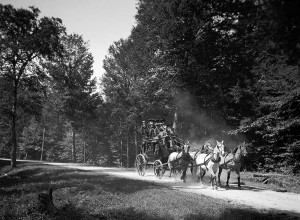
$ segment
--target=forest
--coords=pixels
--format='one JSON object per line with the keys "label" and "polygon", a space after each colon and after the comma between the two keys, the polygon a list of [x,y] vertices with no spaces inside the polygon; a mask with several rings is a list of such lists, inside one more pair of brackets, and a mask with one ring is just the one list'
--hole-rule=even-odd
{"label": "forest", "polygon": [[27,159],[51,161],[84,163],[105,166],[117,166],[121,164],[132,168],[141,140],[140,128],[142,120],[151,118],[166,119],[167,123],[175,126],[176,133],[182,140],[189,140],[194,147],[200,146],[206,139],[221,140],[231,148],[236,147],[242,140],[246,142],[248,154],[245,160],[247,170],[259,170],[289,173],[298,173],[300,166],[300,1],[296,0],[208,0],[204,1],[200,0],[137,0],[136,24],[132,29],[129,37],[115,42],[109,47],[103,65],[105,72],[99,81],[93,75],[93,56],[89,51],[89,45],[82,35],[74,34],[68,35],[62,20],[58,18],[42,17],[38,8],[18,9],[10,5],[0,5],[0,157],[11,158],[11,166],[16,168],[16,159]]}

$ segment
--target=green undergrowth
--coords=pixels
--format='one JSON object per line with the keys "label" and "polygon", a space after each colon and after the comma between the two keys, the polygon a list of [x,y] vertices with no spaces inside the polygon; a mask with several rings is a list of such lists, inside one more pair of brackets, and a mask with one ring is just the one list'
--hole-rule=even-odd
{"label": "green undergrowth", "polygon": [[[283,192],[291,192],[300,194],[300,177],[299,175],[295,176],[291,175],[280,175],[269,173],[268,172],[267,175],[271,175],[265,183],[262,182],[267,178],[263,177],[254,177],[252,172],[241,172],[241,178],[248,186],[252,186],[256,187],[269,189],[274,191]],[[262,174],[266,174],[266,173],[260,173]]]}
{"label": "green undergrowth", "polygon": [[[195,219],[280,219],[295,219],[284,213],[257,210],[244,206],[235,205],[225,200],[221,200],[176,190],[150,182],[120,178],[99,172],[70,169],[54,166],[39,164],[39,165],[27,163],[19,164],[16,169],[11,170],[2,163],[0,170],[0,219],[73,219],[120,219],[137,220],[144,219],[148,220],[161,219],[175,220],[180,219],[190,220]],[[36,208],[38,201],[38,194],[49,190],[49,188],[53,188],[53,202],[58,211],[54,213],[41,213]]]}

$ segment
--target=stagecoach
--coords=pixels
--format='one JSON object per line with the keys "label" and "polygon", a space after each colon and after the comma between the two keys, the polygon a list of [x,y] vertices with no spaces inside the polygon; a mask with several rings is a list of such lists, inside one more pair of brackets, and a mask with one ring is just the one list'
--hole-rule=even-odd
{"label": "stagecoach", "polygon": [[[208,169],[211,175],[211,184],[213,189],[217,189],[216,178],[218,174],[218,181],[221,186],[220,175],[223,169],[227,169],[228,173],[226,185],[228,185],[231,170],[237,171],[238,179],[238,185],[240,188],[240,178],[239,174],[241,165],[241,158],[247,155],[247,151],[244,143],[237,147],[230,153],[225,154],[225,146],[223,142],[216,141],[217,143],[213,149],[209,142],[206,142],[200,149],[194,152],[189,152],[189,143],[184,143],[174,135],[168,137],[168,139],[172,141],[172,144],[168,143],[158,136],[154,138],[148,138],[144,141],[144,145],[140,146],[140,152],[136,157],[135,165],[137,172],[140,176],[144,176],[146,171],[147,167],[153,167],[154,175],[161,179],[165,171],[170,168],[170,178],[173,171],[183,171],[181,178],[185,183],[186,171],[188,167],[199,169],[200,171],[198,178],[203,186],[202,179]],[[219,173],[217,174],[218,169]]]}
{"label": "stagecoach", "polygon": [[158,152],[153,151],[153,146],[150,146],[154,143],[151,141],[149,145],[146,143],[148,145],[145,152],[143,152],[143,147],[140,148],[140,152],[136,157],[135,165],[137,171],[140,176],[144,176],[147,168],[149,167],[153,167],[154,173],[154,175],[160,178],[161,178],[164,172],[167,168],[167,163],[168,157],[170,153],[164,154],[163,155],[162,151]]}
{"label": "stagecoach", "polygon": [[[168,159],[169,155],[173,152],[177,152],[181,150],[183,146],[183,142],[178,139],[175,135],[169,136],[161,137],[147,138],[143,140],[144,144],[140,146],[139,153],[136,157],[135,165],[137,172],[140,176],[144,176],[147,168],[150,167],[152,168],[156,177],[161,178],[165,172],[168,168]],[[164,138],[169,141],[163,141]]]}

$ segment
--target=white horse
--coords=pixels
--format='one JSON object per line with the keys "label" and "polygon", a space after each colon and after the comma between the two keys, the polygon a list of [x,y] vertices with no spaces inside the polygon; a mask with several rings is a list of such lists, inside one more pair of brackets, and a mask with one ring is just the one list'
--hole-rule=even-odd
{"label": "white horse", "polygon": [[237,147],[231,152],[226,154],[225,156],[221,156],[221,159],[219,168],[218,181],[220,186],[221,184],[220,177],[223,169],[227,169],[227,177],[226,186],[229,187],[229,183],[230,175],[231,171],[235,171],[238,177],[237,176],[238,183],[238,187],[241,188],[240,181],[240,171],[242,160],[242,158],[246,156],[247,154],[247,150],[245,145],[245,141],[243,144],[241,144]]}
{"label": "white horse", "polygon": [[196,166],[200,168],[199,176],[198,177],[198,182],[200,179],[202,187],[203,185],[203,177],[206,173],[207,169],[211,175],[211,183],[212,189],[216,189],[218,188],[216,179],[219,169],[220,155],[224,156],[225,152],[224,150],[225,146],[224,146],[223,142],[224,141],[220,142],[217,141],[217,145],[216,146],[212,151],[211,153],[203,153],[199,154],[196,158]]}
{"label": "white horse", "polygon": [[198,170],[198,166],[196,164],[196,159],[199,154],[204,153],[212,152],[213,148],[211,145],[212,144],[208,141],[206,141],[201,147],[201,148],[195,151],[191,152],[189,152],[190,155],[193,161],[191,168],[191,172],[194,177],[197,174]]}
{"label": "white horse", "polygon": [[192,160],[190,156],[189,151],[190,147],[188,143],[183,145],[182,150],[181,152],[174,152],[169,155],[168,160],[168,166],[170,170],[170,178],[173,172],[174,173],[176,171],[183,171],[181,178],[182,181],[183,179],[183,182],[186,182],[186,171],[188,167]]}

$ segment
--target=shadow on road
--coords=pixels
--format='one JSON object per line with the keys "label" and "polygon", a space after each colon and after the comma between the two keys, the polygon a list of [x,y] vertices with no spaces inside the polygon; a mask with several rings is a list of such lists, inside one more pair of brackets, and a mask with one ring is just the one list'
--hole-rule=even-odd
{"label": "shadow on road", "polygon": [[[106,172],[113,173],[120,173],[120,169],[112,168],[104,168],[99,171],[99,167],[91,170],[82,170],[78,168],[72,169],[66,169],[66,166],[72,166],[72,164],[66,164],[63,166],[54,166],[41,163],[33,164],[30,162],[18,162],[18,170],[0,178],[0,194],[7,199],[12,197],[14,198],[36,194],[48,189],[51,187],[54,191],[54,198],[59,197],[62,193],[64,203],[58,207],[59,213],[56,219],[147,219],[151,220],[156,219],[179,219],[179,215],[185,213],[180,219],[192,220],[199,219],[298,219],[283,213],[273,212],[261,213],[257,210],[244,206],[237,207],[220,200],[179,191],[174,191],[174,189],[182,188],[191,189],[202,189],[199,185],[193,182],[187,183],[178,183],[174,186],[163,185],[150,181],[136,180],[107,174]],[[103,199],[108,199],[109,204],[121,202],[121,205],[109,205],[107,209],[105,205],[100,211],[91,211],[93,206],[97,210],[107,203],[98,200],[98,198]],[[125,198],[130,199],[132,196],[139,199],[130,203],[123,199]],[[1,167],[5,166],[9,166],[10,162],[0,160]],[[151,201],[141,209],[144,200]],[[253,187],[242,186],[248,190],[257,190]],[[80,206],[81,200],[89,203]],[[228,189],[237,189],[234,185]],[[180,195],[176,200],[173,197]],[[69,199],[74,202],[65,202]],[[121,172],[134,172],[125,170]],[[93,201],[94,196],[96,198],[94,204]],[[160,212],[156,209],[156,207],[159,207]],[[224,187],[220,190],[226,190]]]}

